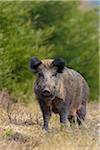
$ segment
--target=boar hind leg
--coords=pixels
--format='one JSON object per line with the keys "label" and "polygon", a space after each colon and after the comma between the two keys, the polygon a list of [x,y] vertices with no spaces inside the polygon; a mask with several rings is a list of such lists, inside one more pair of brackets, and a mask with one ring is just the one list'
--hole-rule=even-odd
{"label": "boar hind leg", "polygon": [[51,112],[50,107],[47,106],[43,100],[41,103],[40,101],[40,107],[42,111],[44,124],[43,127],[43,129],[48,130],[48,126],[51,114]]}
{"label": "boar hind leg", "polygon": [[72,107],[71,106],[70,111],[68,117],[69,122],[72,124],[76,122],[76,110],[77,110],[75,106],[73,104]]}
{"label": "boar hind leg", "polygon": [[74,111],[74,113],[69,115],[68,119],[70,122],[71,123],[75,123],[77,120],[77,122],[80,126],[82,123],[82,121],[84,121],[86,114],[86,105],[82,105],[81,108],[76,111],[76,114]]}
{"label": "boar hind leg", "polygon": [[84,121],[86,114],[86,106],[85,105],[81,105],[83,106],[76,112],[77,116],[77,121],[80,126],[82,123],[82,121]]}
{"label": "boar hind leg", "polygon": [[72,115],[68,117],[68,119],[71,124],[74,123],[75,123],[75,116],[72,116]]}

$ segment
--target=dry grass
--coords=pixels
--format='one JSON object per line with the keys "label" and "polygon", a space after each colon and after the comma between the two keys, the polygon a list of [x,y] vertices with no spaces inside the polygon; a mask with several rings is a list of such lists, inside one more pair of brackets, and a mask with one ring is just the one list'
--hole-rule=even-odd
{"label": "dry grass", "polygon": [[[88,111],[86,120],[80,128],[76,125],[71,128],[70,127],[68,123],[66,128],[61,128],[59,122],[59,118],[57,115],[53,115],[50,121],[50,125],[48,134],[46,132],[42,130],[42,116],[39,108],[37,103],[29,104],[28,107],[28,111],[29,109],[32,114],[33,118],[33,123],[32,125],[22,124],[18,125],[8,122],[6,116],[3,121],[0,122],[0,133],[1,131],[0,138],[0,150],[49,150],[67,150],[65,149],[72,150],[99,150],[100,144],[99,146],[100,138],[100,134],[99,113],[100,115],[99,108],[99,104],[93,102],[88,105]],[[0,120],[2,120],[3,112],[2,110],[2,113],[0,108],[0,111],[2,115],[0,115]],[[19,111],[16,115],[22,115]]]}

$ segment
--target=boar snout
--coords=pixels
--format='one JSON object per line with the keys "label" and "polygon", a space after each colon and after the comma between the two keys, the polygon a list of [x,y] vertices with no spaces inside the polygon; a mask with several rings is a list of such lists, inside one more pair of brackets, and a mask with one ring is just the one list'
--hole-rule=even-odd
{"label": "boar snout", "polygon": [[49,89],[44,89],[42,93],[44,95],[42,96],[49,97],[51,96],[51,93]]}

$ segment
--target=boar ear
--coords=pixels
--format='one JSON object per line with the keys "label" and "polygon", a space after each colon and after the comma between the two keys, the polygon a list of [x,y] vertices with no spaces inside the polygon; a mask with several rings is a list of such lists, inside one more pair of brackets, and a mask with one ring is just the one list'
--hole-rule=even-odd
{"label": "boar ear", "polygon": [[62,73],[64,68],[64,66],[65,64],[63,59],[56,59],[52,62],[55,67],[57,67],[57,71],[58,73]]}
{"label": "boar ear", "polygon": [[30,61],[30,67],[32,71],[37,72],[38,66],[43,62],[39,60],[35,57],[32,57]]}

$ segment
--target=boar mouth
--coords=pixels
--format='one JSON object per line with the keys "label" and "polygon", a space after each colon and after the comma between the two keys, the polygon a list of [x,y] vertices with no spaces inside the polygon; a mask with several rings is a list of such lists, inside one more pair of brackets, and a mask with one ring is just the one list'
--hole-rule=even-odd
{"label": "boar mouth", "polygon": [[46,94],[42,93],[42,96],[45,98],[53,98],[55,95],[51,93],[44,93]]}
{"label": "boar mouth", "polygon": [[43,96],[49,98],[50,96],[50,98],[54,96],[51,94],[44,94],[42,93]]}

